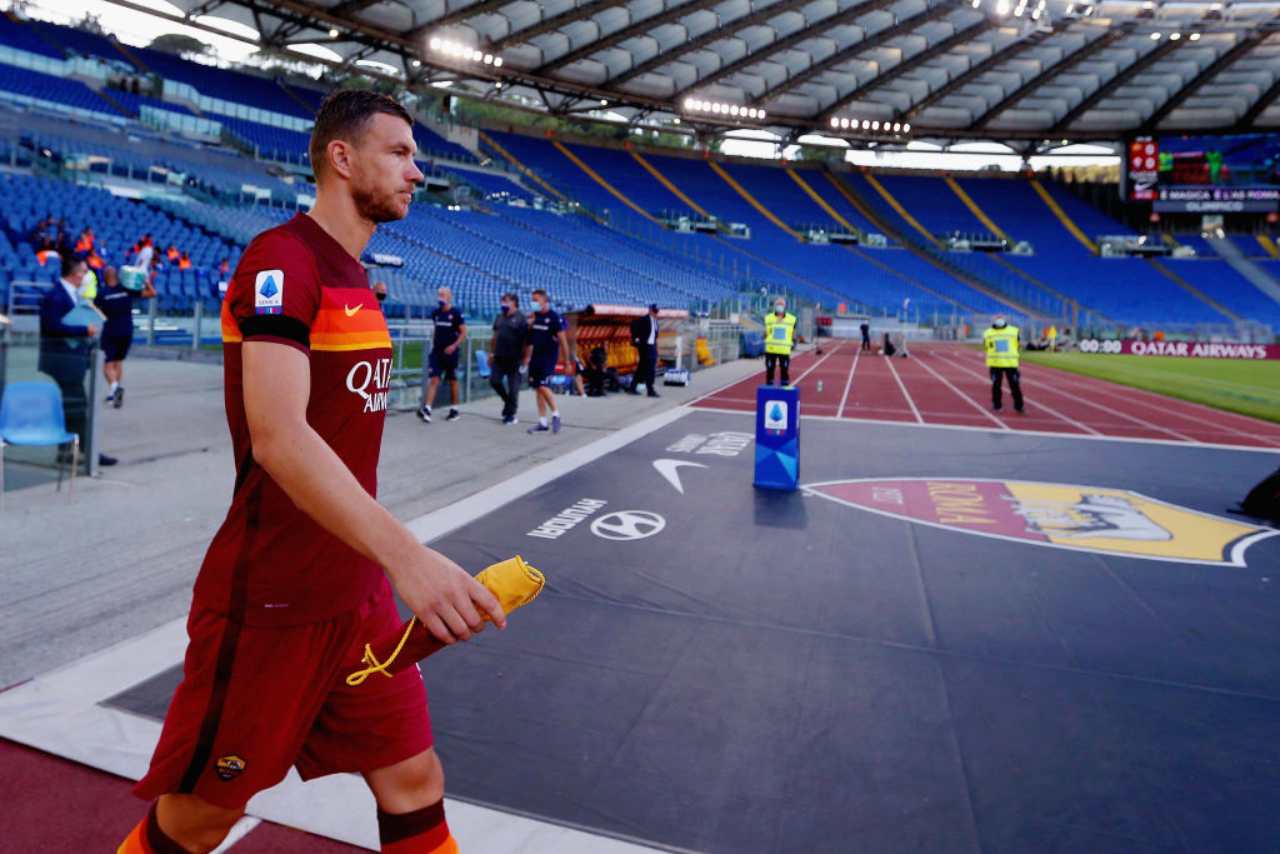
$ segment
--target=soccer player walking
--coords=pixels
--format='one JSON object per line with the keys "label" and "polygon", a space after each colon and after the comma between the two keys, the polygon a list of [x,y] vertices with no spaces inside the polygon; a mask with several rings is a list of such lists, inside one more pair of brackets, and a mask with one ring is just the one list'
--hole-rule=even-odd
{"label": "soccer player walking", "polygon": [[460,349],[467,336],[467,329],[463,315],[452,303],[452,293],[449,287],[439,287],[438,292],[438,305],[431,315],[433,330],[432,348],[428,362],[428,378],[421,407],[417,414],[423,422],[430,423],[432,419],[432,407],[442,377],[448,382],[450,393],[450,408],[446,421],[453,421],[461,416],[457,408],[459,401],[459,391],[457,373]]}
{"label": "soccer player walking", "polygon": [[437,639],[449,644],[482,630],[484,613],[503,627],[506,619],[496,599],[460,567],[422,544],[376,500],[376,471],[388,397],[392,352],[387,326],[358,259],[378,224],[403,218],[422,174],[415,165],[411,117],[395,100],[363,89],[330,94],[317,115],[309,146],[318,191],[314,209],[255,237],[237,267],[222,310],[226,404],[237,469],[230,511],[208,550],[195,585],[183,679],[175,693],[149,771],[134,791],[155,804],[118,850],[127,854],[179,851],[208,852],[218,846],[254,794],[276,784],[295,765],[304,779],[340,772],[361,773],[376,799],[382,851],[456,852],[443,812],[443,773],[433,745],[424,684],[416,667],[351,688],[340,678],[360,663],[363,643],[400,625],[391,586]]}

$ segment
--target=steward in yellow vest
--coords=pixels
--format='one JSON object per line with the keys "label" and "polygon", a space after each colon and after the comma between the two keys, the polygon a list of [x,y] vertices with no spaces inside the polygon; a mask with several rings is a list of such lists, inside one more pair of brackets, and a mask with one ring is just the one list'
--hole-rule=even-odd
{"label": "steward in yellow vest", "polygon": [[992,383],[992,401],[994,411],[1002,410],[1002,382],[1007,378],[1015,410],[1020,413],[1024,411],[1024,404],[1020,383],[1019,360],[1019,329],[1009,325],[1004,315],[998,315],[994,318],[993,325],[984,332],[984,349]]}
{"label": "steward in yellow vest", "polygon": [[780,298],[775,302],[774,311],[765,317],[765,340],[766,384],[773,385],[775,368],[780,368],[780,379],[783,386],[789,385],[789,363],[794,341],[795,326],[797,321],[796,316],[786,311],[785,301]]}

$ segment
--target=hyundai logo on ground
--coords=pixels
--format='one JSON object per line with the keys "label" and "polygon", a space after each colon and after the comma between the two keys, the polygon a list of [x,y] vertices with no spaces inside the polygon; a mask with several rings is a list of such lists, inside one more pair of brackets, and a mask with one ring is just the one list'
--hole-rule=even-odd
{"label": "hyundai logo on ground", "polygon": [[660,532],[665,528],[666,520],[655,512],[640,510],[626,510],[609,513],[594,520],[591,525],[592,533],[604,539],[616,541],[633,541],[647,538]]}

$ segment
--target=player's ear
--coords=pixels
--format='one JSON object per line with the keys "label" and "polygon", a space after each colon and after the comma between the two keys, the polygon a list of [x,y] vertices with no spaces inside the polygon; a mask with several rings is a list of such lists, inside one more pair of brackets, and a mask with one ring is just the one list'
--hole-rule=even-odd
{"label": "player's ear", "polygon": [[346,140],[334,139],[327,144],[326,151],[330,166],[336,173],[347,179],[351,178],[352,170],[353,148]]}

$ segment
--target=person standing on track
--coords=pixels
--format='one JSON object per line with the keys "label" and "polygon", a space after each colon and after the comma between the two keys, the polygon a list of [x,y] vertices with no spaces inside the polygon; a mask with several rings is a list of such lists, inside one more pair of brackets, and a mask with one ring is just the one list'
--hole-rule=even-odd
{"label": "person standing on track", "polygon": [[358,89],[334,92],[320,105],[311,136],[310,157],[318,181],[313,209],[258,235],[243,252],[222,310],[227,413],[238,470],[229,512],[209,548],[195,584],[183,678],[173,698],[148,772],[133,791],[154,804],[117,851],[126,854],[212,850],[221,843],[253,795],[280,782],[293,765],[305,780],[335,773],[360,773],[374,795],[383,851],[457,852],[443,810],[443,774],[433,743],[424,684],[417,667],[352,688],[341,678],[360,662],[365,642],[401,626],[392,587],[435,638],[449,645],[481,631],[486,612],[502,628],[506,619],[496,598],[451,560],[424,545],[376,500],[377,466],[390,386],[392,351],[388,330],[359,259],[378,224],[404,218],[422,174],[414,163],[413,117],[386,95]]}
{"label": "person standing on track", "polygon": [[441,286],[437,292],[439,303],[431,315],[433,330],[432,350],[429,357],[427,379],[422,404],[417,414],[424,423],[431,423],[432,407],[442,376],[449,384],[451,406],[446,421],[453,421],[461,417],[457,408],[459,401],[459,388],[457,376],[460,349],[467,336],[467,329],[463,315],[452,303],[451,288]]}
{"label": "person standing on track", "polygon": [[867,321],[863,321],[859,327],[861,334],[861,351],[866,351],[868,352],[872,350],[872,345],[870,337],[870,326]]}
{"label": "person standing on track", "polygon": [[1019,331],[1017,327],[1008,325],[1006,318],[1002,315],[997,315],[994,319],[992,327],[984,331],[984,347],[992,384],[992,402],[994,411],[1000,411],[1002,407],[1002,382],[1007,379],[1016,412],[1022,413],[1025,409],[1020,383],[1019,360]]}
{"label": "person standing on track", "polygon": [[[564,322],[560,315],[549,307],[548,293],[540,288],[532,292],[535,309],[528,322],[528,342],[525,347],[523,359],[528,368],[529,386],[534,390],[538,413],[538,423],[528,430],[529,434],[549,431],[559,433],[561,420],[554,394],[547,384],[547,380],[555,373],[560,353],[569,355]],[[547,409],[552,417],[550,428],[547,419]]]}
{"label": "person standing on track", "polygon": [[660,396],[656,390],[656,375],[658,351],[657,344],[660,331],[658,315],[660,307],[656,304],[650,304],[648,313],[633,320],[630,325],[630,335],[638,356],[637,367],[628,393],[639,395],[639,385],[647,385],[647,397],[656,398]]}
{"label": "person standing on track", "polygon": [[790,385],[789,368],[791,354],[794,344],[794,335],[797,319],[795,315],[786,311],[785,300],[780,297],[775,300],[774,311],[765,317],[765,340],[766,384],[772,386],[775,369],[779,369],[781,385],[786,386]]}

